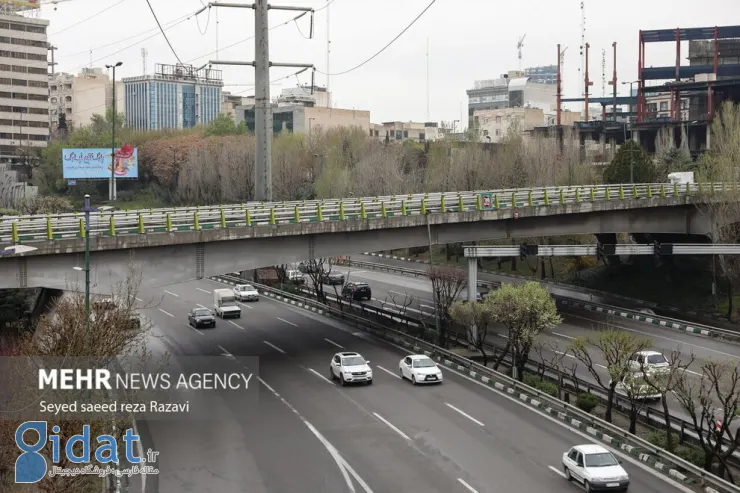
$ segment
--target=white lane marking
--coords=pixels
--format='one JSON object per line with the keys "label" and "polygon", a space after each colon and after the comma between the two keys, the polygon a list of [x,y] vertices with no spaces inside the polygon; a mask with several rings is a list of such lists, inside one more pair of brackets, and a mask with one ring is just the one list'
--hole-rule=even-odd
{"label": "white lane marking", "polygon": [[702,377],[702,374],[686,369],[682,370],[687,373],[689,373],[698,376]]}
{"label": "white lane marking", "polygon": [[479,493],[474,488],[461,478],[457,478],[458,482],[464,486],[469,492],[474,493]]}
{"label": "white lane marking", "polygon": [[575,356],[569,353],[567,353],[559,351],[554,351],[555,353],[572,358],[575,358]]}
{"label": "white lane marking", "polygon": [[206,335],[203,332],[196,328],[188,324],[187,327],[195,331],[201,335]]}
{"label": "white lane marking", "polygon": [[472,421],[480,426],[485,426],[485,424],[468,414],[456,407],[451,404],[445,402],[445,405],[457,412],[468,419]]}
{"label": "white lane marking", "polygon": [[548,465],[548,468],[555,473],[564,478],[566,478],[566,477],[565,473],[558,469],[552,466]]}
{"label": "white lane marking", "polygon": [[379,369],[389,374],[394,377],[401,379],[400,375],[397,374],[381,366],[377,365],[376,365],[378,369]]}
{"label": "white lane marking", "polygon": [[235,360],[236,358],[224,348],[220,345],[216,346],[223,351],[223,353],[222,355],[230,359]]}
{"label": "white lane marking", "polygon": [[269,346],[274,349],[283,354],[285,354],[287,353],[283,350],[272,344],[267,341],[263,341],[263,343]]}
{"label": "white lane marking", "polygon": [[327,382],[333,385],[333,382],[327,378],[323,375],[313,369],[309,368],[307,369],[315,375]]}
{"label": "white lane marking", "polygon": [[[143,302],[143,300],[137,297],[133,297],[136,298],[134,299],[140,302]],[[147,476],[145,475],[145,474],[141,476],[143,477]]]}
{"label": "white lane marking", "polygon": [[295,326],[293,327],[298,327],[298,325],[292,322],[291,322],[279,317],[275,317],[279,320],[290,325]]}
{"label": "white lane marking", "polygon": [[207,307],[200,304],[197,304],[197,306],[204,309],[208,309]]}
{"label": "white lane marking", "polygon": [[241,330],[245,330],[244,328],[232,321],[228,321],[230,324],[237,328]]}
{"label": "white lane marking", "polygon": [[197,290],[207,294],[211,294],[211,292],[200,288],[196,288]]}
{"label": "white lane marking", "polygon": [[172,296],[177,297],[179,298],[180,296],[176,294],[166,290],[164,290],[164,293],[168,294]]}
{"label": "white lane marking", "polygon": [[160,308],[158,310],[167,315],[173,318],[175,318],[173,317],[175,316],[170,313]]}
{"label": "white lane marking", "polygon": [[374,493],[367,484],[346,461],[341,456],[337,449],[309,422],[289,403],[278,393],[260,377],[257,378],[262,384],[297,416],[301,421],[317,438],[324,446],[332,457],[337,465],[351,493],[356,493],[354,485],[349,475],[351,475],[364,490],[367,493]]}
{"label": "white lane marking", "polygon": [[343,349],[345,348],[341,345],[327,338],[324,338],[325,341],[341,349]]}
{"label": "white lane marking", "polygon": [[552,334],[557,336],[572,340],[576,338],[571,336],[570,336],[555,332],[552,332]]}
{"label": "white lane marking", "polygon": [[607,367],[603,365],[599,364],[595,364],[593,365],[603,369],[607,369]]}
{"label": "white lane marking", "polygon": [[249,309],[253,309],[253,307],[249,305],[242,302],[237,302],[237,304],[241,306]]}
{"label": "white lane marking", "polygon": [[373,411],[373,415],[405,439],[410,441],[412,439],[404,433],[403,432],[377,413]]}

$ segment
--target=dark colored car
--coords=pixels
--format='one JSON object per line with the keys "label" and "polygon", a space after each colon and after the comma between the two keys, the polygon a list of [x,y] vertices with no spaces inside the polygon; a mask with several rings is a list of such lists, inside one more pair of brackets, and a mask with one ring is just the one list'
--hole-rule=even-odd
{"label": "dark colored car", "polygon": [[298,266],[298,270],[302,273],[307,274],[316,273],[319,269],[319,264],[315,261],[309,261],[305,262],[300,262]]}
{"label": "dark colored car", "polygon": [[201,327],[212,327],[212,328],[216,326],[216,320],[213,314],[210,309],[204,308],[194,308],[190,310],[188,317],[189,325],[190,325],[196,328]]}
{"label": "dark colored car", "polygon": [[342,291],[342,297],[348,299],[352,299],[356,301],[360,301],[364,299],[371,300],[372,294],[371,289],[367,283],[356,282],[352,282],[345,285]]}
{"label": "dark colored car", "polygon": [[326,273],[322,276],[322,283],[330,285],[340,285],[344,284],[345,280],[345,275],[341,272],[335,271],[331,271]]}

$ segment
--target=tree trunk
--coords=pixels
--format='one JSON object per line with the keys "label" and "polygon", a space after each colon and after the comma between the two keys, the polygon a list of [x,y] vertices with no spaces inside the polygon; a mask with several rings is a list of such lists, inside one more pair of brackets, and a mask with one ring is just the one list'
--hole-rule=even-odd
{"label": "tree trunk", "polygon": [[733,312],[733,283],[731,279],[727,279],[726,283],[727,285],[728,306],[727,315],[728,320],[731,321],[733,320],[732,314]]}
{"label": "tree trunk", "polygon": [[486,367],[487,367],[488,360],[488,356],[483,346],[481,345],[479,349],[480,352],[482,357],[482,365]]}
{"label": "tree trunk", "polygon": [[632,402],[630,409],[630,413],[629,417],[630,421],[629,426],[629,433],[636,434],[636,427],[638,415],[638,409],[636,405]]}
{"label": "tree trunk", "polygon": [[664,392],[661,397],[661,402],[663,410],[664,422],[667,430],[666,437],[666,449],[673,454],[674,450],[673,437],[671,424],[670,419],[670,412],[668,406],[666,395]]}
{"label": "tree trunk", "polygon": [[551,274],[551,278],[554,282],[556,275],[555,277],[555,273],[553,259],[552,257],[549,257],[549,261]]}
{"label": "tree trunk", "polygon": [[509,341],[501,353],[496,359],[493,364],[493,369],[497,372],[500,365],[509,352],[511,347],[511,342]]}
{"label": "tree trunk", "polygon": [[607,396],[607,400],[605,416],[605,420],[610,423],[612,422],[612,413],[614,396],[615,390],[616,382],[615,382],[609,386]]}
{"label": "tree trunk", "polygon": [[516,377],[518,381],[523,382],[523,376],[524,376],[527,359],[522,357],[521,357],[517,359],[517,373]]}

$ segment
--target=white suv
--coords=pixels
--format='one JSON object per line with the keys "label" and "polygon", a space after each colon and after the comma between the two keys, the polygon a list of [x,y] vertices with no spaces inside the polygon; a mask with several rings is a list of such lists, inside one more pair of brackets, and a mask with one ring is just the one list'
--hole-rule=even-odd
{"label": "white suv", "polygon": [[341,352],[334,355],[330,364],[330,377],[332,381],[339,379],[342,386],[352,383],[363,383],[372,384],[373,376],[372,370],[369,365],[370,362],[364,359],[360,354],[353,352]]}

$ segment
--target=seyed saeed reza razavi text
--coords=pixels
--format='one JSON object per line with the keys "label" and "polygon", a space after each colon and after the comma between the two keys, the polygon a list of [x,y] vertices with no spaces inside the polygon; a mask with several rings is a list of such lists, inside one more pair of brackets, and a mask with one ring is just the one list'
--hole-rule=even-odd
{"label": "seyed saeed reza razavi text", "polygon": [[100,390],[104,389],[153,390],[248,390],[253,373],[204,373],[178,374],[172,375],[168,373],[117,373],[113,376],[108,369],[39,369],[39,389],[70,390]]}

